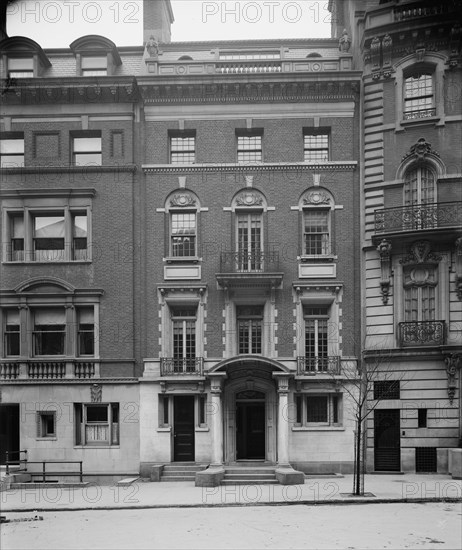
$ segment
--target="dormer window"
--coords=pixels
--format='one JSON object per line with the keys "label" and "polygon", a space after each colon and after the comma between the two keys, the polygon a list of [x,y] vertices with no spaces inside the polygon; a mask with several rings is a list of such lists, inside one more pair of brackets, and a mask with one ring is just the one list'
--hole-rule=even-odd
{"label": "dormer window", "polygon": [[34,62],[33,57],[21,58],[16,58],[8,58],[8,78],[30,78],[34,77]]}
{"label": "dormer window", "polygon": [[77,76],[89,77],[110,76],[114,74],[117,66],[121,66],[122,62],[116,46],[112,41],[102,36],[96,35],[87,35],[74,41],[70,46],[76,57]]}
{"label": "dormer window", "polygon": [[107,76],[107,56],[106,55],[102,56],[82,56],[81,63],[82,76]]}

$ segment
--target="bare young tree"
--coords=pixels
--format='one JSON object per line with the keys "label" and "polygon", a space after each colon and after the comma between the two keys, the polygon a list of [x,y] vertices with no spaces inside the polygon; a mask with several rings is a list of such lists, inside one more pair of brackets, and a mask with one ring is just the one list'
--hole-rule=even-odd
{"label": "bare young tree", "polygon": [[[353,496],[364,496],[365,451],[364,442],[366,431],[365,422],[381,401],[389,399],[392,391],[399,388],[404,376],[403,372],[396,373],[391,367],[390,357],[385,353],[379,351],[370,358],[359,363],[357,369],[353,367],[342,369],[342,377],[338,378],[332,374],[336,387],[348,395],[350,403],[352,416],[355,420],[356,427],[354,439],[354,459]],[[380,382],[380,387],[375,385]]]}

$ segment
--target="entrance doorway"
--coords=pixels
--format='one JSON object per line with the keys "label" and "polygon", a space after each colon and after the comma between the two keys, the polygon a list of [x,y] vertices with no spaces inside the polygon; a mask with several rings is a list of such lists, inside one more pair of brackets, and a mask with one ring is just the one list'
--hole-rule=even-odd
{"label": "entrance doorway", "polygon": [[174,404],[173,449],[174,461],[178,462],[195,461],[195,400],[194,396],[174,396]]}
{"label": "entrance doorway", "polygon": [[236,394],[236,460],[265,460],[265,433],[266,427],[265,394],[257,391],[244,391]]}
{"label": "entrance doorway", "polygon": [[15,460],[19,459],[19,455],[17,453],[20,449],[20,437],[19,433],[20,429],[19,418],[20,420],[19,408],[19,404],[5,405],[1,404],[0,407],[0,464],[5,464],[6,460],[6,452],[10,453],[10,460]]}
{"label": "entrance doorway", "polygon": [[377,410],[374,411],[374,445],[375,449],[374,456],[375,456],[374,465],[376,471],[400,471],[400,409],[385,409]]}

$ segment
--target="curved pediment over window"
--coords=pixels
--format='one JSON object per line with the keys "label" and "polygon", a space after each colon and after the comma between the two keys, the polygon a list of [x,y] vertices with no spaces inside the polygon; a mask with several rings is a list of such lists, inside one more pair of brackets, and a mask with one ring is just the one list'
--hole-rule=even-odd
{"label": "curved pediment over window", "polygon": [[51,66],[51,63],[41,47],[37,42],[26,37],[20,36],[16,36],[7,38],[0,42],[0,53],[3,54],[18,56],[37,55],[42,66],[47,67]]}
{"label": "curved pediment over window", "polygon": [[300,200],[300,205],[303,209],[303,207],[314,206],[312,207],[321,206],[325,206],[334,207],[334,200],[332,195],[327,189],[317,186],[316,187],[312,187],[303,193]]}
{"label": "curved pediment over window", "polygon": [[98,35],[87,35],[77,39],[69,45],[77,59],[77,75],[82,76],[97,76],[112,75],[116,66],[123,64],[115,43],[105,37]]}
{"label": "curved pediment over window", "polygon": [[234,197],[232,201],[232,205],[233,209],[238,208],[259,208],[265,210],[267,209],[267,202],[265,196],[259,191],[253,188],[247,188],[238,192]]}
{"label": "curved pediment over window", "polygon": [[60,293],[74,293],[76,289],[74,286],[63,280],[53,277],[37,277],[21,283],[13,290],[17,293],[44,293],[48,294],[53,293],[53,294]]}

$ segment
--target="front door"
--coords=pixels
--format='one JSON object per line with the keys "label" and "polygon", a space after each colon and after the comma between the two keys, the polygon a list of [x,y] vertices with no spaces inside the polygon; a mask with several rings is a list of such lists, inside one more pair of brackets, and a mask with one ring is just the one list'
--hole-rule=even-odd
{"label": "front door", "polygon": [[195,433],[195,408],[194,404],[195,400],[194,396],[174,396],[174,431],[173,435],[174,441],[173,446],[174,462],[195,461],[195,443],[194,439]]}
{"label": "front door", "polygon": [[236,400],[236,455],[237,460],[265,460],[265,429],[266,425],[265,418],[265,400]]}
{"label": "front door", "polygon": [[20,416],[19,413],[19,404],[15,404],[11,405],[0,405],[0,464],[5,464],[6,460],[6,452],[9,452],[9,460],[19,460],[19,456],[18,451],[20,450],[19,423]]}
{"label": "front door", "polygon": [[388,409],[378,410],[376,409],[374,413],[374,432],[375,462],[374,466],[376,471],[400,471],[400,409]]}

